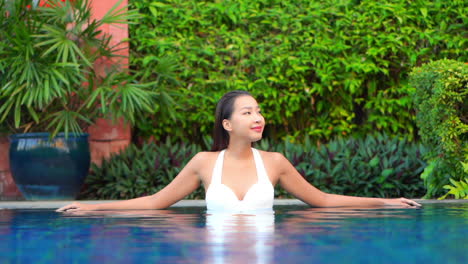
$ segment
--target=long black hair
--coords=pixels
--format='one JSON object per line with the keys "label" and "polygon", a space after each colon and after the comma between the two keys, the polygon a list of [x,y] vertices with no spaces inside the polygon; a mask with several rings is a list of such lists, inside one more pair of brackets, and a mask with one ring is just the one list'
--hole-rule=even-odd
{"label": "long black hair", "polygon": [[229,141],[229,136],[228,132],[224,129],[223,124],[223,120],[231,118],[232,113],[234,109],[234,105],[235,99],[241,96],[252,96],[249,92],[241,90],[234,90],[224,94],[217,104],[215,115],[215,120],[213,132],[213,143],[211,151],[219,151],[224,149],[228,147]]}

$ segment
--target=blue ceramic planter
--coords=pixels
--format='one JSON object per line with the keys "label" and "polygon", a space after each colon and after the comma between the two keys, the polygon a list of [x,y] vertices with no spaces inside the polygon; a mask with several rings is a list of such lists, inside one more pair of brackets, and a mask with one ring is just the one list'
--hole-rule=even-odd
{"label": "blue ceramic planter", "polygon": [[16,184],[26,200],[67,200],[74,199],[80,190],[88,173],[90,165],[90,155],[88,139],[88,134],[69,134],[67,139],[62,133],[53,139],[49,141],[49,133],[28,133],[24,134],[18,134],[10,136],[10,150],[9,152],[11,172]]}

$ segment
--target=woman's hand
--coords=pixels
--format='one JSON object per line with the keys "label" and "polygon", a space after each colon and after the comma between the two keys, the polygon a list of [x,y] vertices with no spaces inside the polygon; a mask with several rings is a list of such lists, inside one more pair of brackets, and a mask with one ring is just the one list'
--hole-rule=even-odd
{"label": "woman's hand", "polygon": [[386,205],[394,206],[413,207],[421,207],[422,205],[412,200],[408,199],[401,197],[403,198],[388,199],[384,199],[385,206]]}
{"label": "woman's hand", "polygon": [[56,210],[56,212],[67,212],[86,211],[97,210],[97,206],[92,204],[86,204],[77,202],[73,202],[73,203],[62,207]]}

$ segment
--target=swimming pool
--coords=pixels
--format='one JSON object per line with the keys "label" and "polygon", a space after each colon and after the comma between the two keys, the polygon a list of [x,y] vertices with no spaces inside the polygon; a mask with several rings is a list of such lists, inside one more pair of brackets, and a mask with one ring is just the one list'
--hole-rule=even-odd
{"label": "swimming pool", "polygon": [[422,209],[404,209],[390,208],[376,209],[354,208],[309,208],[305,206],[275,206],[274,212],[248,215],[208,214],[204,207],[178,208],[155,211],[115,211],[74,214],[62,214],[49,210],[0,209],[0,263],[301,263],[468,263],[468,203],[446,203],[441,204],[425,204]]}

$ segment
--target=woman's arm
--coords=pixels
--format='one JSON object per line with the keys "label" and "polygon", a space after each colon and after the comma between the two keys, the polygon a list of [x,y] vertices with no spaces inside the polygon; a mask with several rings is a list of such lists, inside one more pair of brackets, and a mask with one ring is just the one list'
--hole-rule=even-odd
{"label": "woman's arm", "polygon": [[88,204],[76,202],[62,207],[55,211],[59,212],[68,212],[94,210],[115,210],[138,209],[162,209],[170,206],[196,190],[200,184],[200,179],[198,172],[202,162],[201,153],[194,156],[174,179],[173,181],[164,188],[155,194],[128,200],[107,203],[93,204]]}
{"label": "woman's arm", "polygon": [[312,206],[321,207],[357,206],[380,206],[389,205],[404,206],[408,207],[413,206],[421,206],[421,205],[411,200],[404,198],[391,199],[358,197],[330,194],[321,191],[306,181],[286,158],[282,154],[276,153],[275,162],[277,169],[280,173],[279,180],[280,185],[287,191],[302,201]]}

